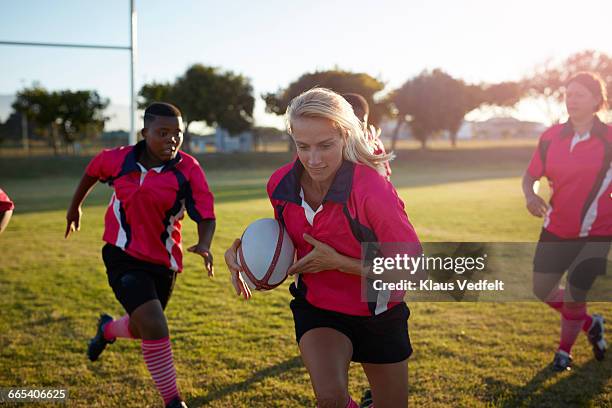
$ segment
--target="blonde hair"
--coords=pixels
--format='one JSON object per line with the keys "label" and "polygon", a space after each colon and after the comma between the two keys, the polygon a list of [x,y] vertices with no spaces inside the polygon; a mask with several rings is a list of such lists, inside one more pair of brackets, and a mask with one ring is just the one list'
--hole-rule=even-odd
{"label": "blonde hair", "polygon": [[312,117],[323,118],[331,120],[345,142],[343,149],[343,158],[354,163],[360,163],[373,168],[385,176],[384,164],[393,158],[394,154],[374,154],[365,133],[367,130],[364,125],[356,116],[350,104],[339,94],[327,88],[315,87],[295,97],[288,106],[285,117],[288,133],[292,136],[292,128],[291,124],[294,119],[302,117]]}

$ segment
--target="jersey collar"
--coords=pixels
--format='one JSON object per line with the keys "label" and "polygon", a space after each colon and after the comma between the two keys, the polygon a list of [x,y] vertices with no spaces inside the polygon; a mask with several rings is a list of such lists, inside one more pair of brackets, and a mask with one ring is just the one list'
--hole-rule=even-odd
{"label": "jersey collar", "polygon": [[[594,118],[593,124],[590,133],[593,137],[594,136],[601,138],[605,136],[607,132],[607,125],[602,122],[597,115]],[[569,118],[563,125],[560,134],[561,137],[573,137],[575,133],[573,126]]]}
{"label": "jersey collar", "polygon": [[[121,175],[136,171],[140,172],[140,169],[138,165],[138,158],[145,147],[146,149],[145,140],[141,140],[133,146],[133,149],[127,154],[122,167]],[[174,159],[173,159],[164,163],[161,172],[167,171],[171,169],[183,159],[179,150]]]}
{"label": "jersey collar", "polygon": [[[302,202],[300,195],[301,188],[300,181],[304,168],[299,159],[296,159],[291,170],[282,178],[272,194],[272,198],[284,201],[289,201],[301,206]],[[355,164],[344,159],[335,176],[331,186],[322,202],[331,201],[338,203],[345,204],[348,200],[352,189],[354,169]]]}

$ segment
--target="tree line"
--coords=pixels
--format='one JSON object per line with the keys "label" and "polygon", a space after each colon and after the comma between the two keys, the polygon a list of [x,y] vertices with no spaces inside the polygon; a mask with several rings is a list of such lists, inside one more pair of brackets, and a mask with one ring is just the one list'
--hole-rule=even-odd
{"label": "tree line", "polygon": [[76,142],[94,138],[101,133],[108,118],[103,115],[103,111],[109,105],[109,100],[101,97],[96,91],[86,90],[71,91],[73,90],[49,91],[39,85],[35,85],[18,92],[12,106],[14,111],[0,128],[0,137],[7,138],[18,133],[26,133],[24,139],[26,144],[29,139],[28,133],[33,131],[45,139],[57,155],[61,148],[73,149]]}
{"label": "tree line", "polygon": [[[305,73],[284,88],[260,95],[266,105],[266,112],[283,115],[291,99],[306,90],[316,86],[323,86],[340,93],[358,93],[364,96],[371,106],[370,121],[378,125],[383,118],[396,118],[392,141],[393,150],[401,126],[409,126],[415,138],[425,146],[428,139],[435,134],[446,130],[455,146],[457,133],[467,113],[482,107],[510,108],[526,97],[538,99],[547,107],[550,121],[554,122],[560,119],[552,107],[563,101],[563,85],[572,74],[586,70],[599,73],[609,87],[612,83],[612,57],[604,53],[588,50],[571,55],[563,61],[550,60],[534,68],[533,73],[520,81],[495,83],[468,83],[445,72],[441,69],[426,70],[407,80],[396,89],[387,90],[383,81],[368,74],[347,71],[337,68],[329,70]],[[202,122],[211,127],[222,127],[233,135],[253,128],[254,92],[249,77],[196,63],[172,82],[151,82],[140,88],[138,105],[142,108],[154,101],[166,101],[176,104],[184,114],[186,149],[189,145],[189,126],[195,122]],[[25,117],[32,128],[42,135],[57,152],[60,145],[72,146],[75,142],[92,138],[100,134],[107,119],[102,113],[108,105],[108,100],[102,98],[94,91],[65,91],[49,92],[38,85],[19,91],[12,106],[15,111],[4,124],[0,125],[0,139],[16,127],[16,121]]]}

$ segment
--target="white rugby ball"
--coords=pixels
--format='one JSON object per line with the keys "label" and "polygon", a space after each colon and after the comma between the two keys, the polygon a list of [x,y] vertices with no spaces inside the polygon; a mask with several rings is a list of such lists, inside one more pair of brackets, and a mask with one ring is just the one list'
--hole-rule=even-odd
{"label": "white rugby ball", "polygon": [[251,289],[264,290],[270,290],[281,284],[286,278],[289,267],[293,264],[295,248],[287,232],[281,223],[275,219],[266,218],[254,221],[245,230],[241,238],[241,244],[238,250],[238,262],[242,268],[241,275]]}

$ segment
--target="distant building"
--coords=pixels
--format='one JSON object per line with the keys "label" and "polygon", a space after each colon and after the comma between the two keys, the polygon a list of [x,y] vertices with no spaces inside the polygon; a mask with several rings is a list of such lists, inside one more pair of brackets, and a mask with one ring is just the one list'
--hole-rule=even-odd
{"label": "distant building", "polygon": [[192,153],[205,153],[211,151],[215,146],[215,134],[204,135],[194,134],[190,134],[190,148]]}
{"label": "distant building", "polygon": [[537,138],[546,129],[545,125],[537,122],[521,121],[515,118],[509,117],[502,117],[500,118],[492,118],[485,121],[471,123],[472,137],[480,139],[499,139],[522,138]]}
{"label": "distant building", "polygon": [[105,147],[112,147],[124,145],[128,145],[129,134],[127,131],[121,130],[114,130],[112,131],[104,131],[102,134],[100,139]]}
{"label": "distant building", "polygon": [[253,134],[249,130],[236,135],[230,135],[228,131],[219,127],[217,127],[214,134],[215,142],[215,147],[217,152],[248,152],[253,150]]}

